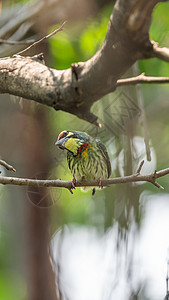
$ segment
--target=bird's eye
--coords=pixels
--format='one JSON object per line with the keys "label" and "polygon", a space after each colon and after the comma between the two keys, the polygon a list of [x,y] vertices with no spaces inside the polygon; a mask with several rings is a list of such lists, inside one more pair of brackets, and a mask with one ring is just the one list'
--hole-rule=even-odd
{"label": "bird's eye", "polygon": [[66,137],[68,133],[67,131],[62,131],[59,135],[57,141],[58,141],[62,138]]}

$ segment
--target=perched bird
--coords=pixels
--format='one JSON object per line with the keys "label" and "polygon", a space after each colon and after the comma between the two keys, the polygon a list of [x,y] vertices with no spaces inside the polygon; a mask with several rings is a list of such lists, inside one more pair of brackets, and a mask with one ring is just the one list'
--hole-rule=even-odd
{"label": "perched bird", "polygon": [[[84,180],[82,179],[91,180],[99,180],[99,184],[101,187],[101,178],[106,179],[110,177],[111,171],[111,166],[108,154],[106,149],[104,145],[97,139],[95,139],[86,133],[78,131],[69,131],[63,130],[59,135],[56,143],[54,144],[58,147],[63,150],[67,150],[67,157],[68,165],[73,176],[72,187],[75,187],[76,180]],[[95,192],[95,188],[93,188],[93,195]],[[85,187],[83,187],[83,190],[88,189]]]}

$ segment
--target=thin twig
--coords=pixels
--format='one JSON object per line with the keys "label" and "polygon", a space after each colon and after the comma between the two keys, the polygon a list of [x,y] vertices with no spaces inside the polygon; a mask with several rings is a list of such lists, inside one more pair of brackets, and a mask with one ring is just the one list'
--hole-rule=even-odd
{"label": "thin twig", "polygon": [[152,185],[153,184],[157,187],[164,190],[164,187],[162,186],[158,183],[154,181],[152,181]]}
{"label": "thin twig", "polygon": [[[72,187],[72,181],[64,181],[59,179],[55,180],[40,180],[34,179],[20,178],[12,177],[0,176],[0,184],[4,184],[4,185],[8,184],[22,186],[46,187],[59,187],[66,188],[70,190]],[[157,179],[166,175],[169,174],[169,168],[158,171],[156,173],[155,177],[153,172],[152,174],[146,175],[142,175],[137,173],[132,175],[121,177],[112,178],[106,179],[102,179],[102,186],[108,186],[114,184],[118,184],[135,182],[146,181],[151,183],[159,188],[163,189],[163,187],[157,183],[156,184],[156,179]],[[76,181],[76,187],[95,186],[99,186],[99,184],[98,180],[83,180],[81,181]]]}
{"label": "thin twig", "polygon": [[137,76],[123,79],[121,79],[117,80],[116,87],[130,85],[136,85],[142,83],[152,84],[157,83],[169,83],[169,77],[158,77],[146,76],[145,73],[143,73]]}
{"label": "thin twig", "polygon": [[25,52],[33,47],[38,44],[51,37],[57,33],[63,30],[64,24],[65,26],[66,20],[59,28],[55,30],[51,33],[36,41],[32,44],[28,46],[28,47],[21,51],[14,55],[19,55]]}
{"label": "thin twig", "polygon": [[140,172],[143,166],[144,162],[144,160],[142,160],[137,170],[136,174],[140,174]]}
{"label": "thin twig", "polygon": [[9,165],[9,164],[2,160],[0,160],[0,165],[4,166],[7,170],[14,172],[16,172],[16,170],[12,167],[14,166]]}

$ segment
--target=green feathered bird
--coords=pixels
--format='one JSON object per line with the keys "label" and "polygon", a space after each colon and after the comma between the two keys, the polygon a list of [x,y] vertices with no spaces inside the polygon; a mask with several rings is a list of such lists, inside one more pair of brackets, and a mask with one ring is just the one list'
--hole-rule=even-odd
{"label": "green feathered bird", "polygon": [[[59,135],[56,143],[54,144],[58,147],[63,150],[67,150],[67,157],[68,165],[73,176],[72,185],[74,188],[75,181],[84,179],[89,180],[99,180],[101,186],[101,179],[106,179],[110,177],[111,171],[111,166],[108,154],[105,146],[97,139],[95,139],[86,133],[78,131],[69,131],[63,130]],[[83,190],[86,190],[86,187],[83,187]],[[93,189],[93,194],[95,193],[95,189]]]}

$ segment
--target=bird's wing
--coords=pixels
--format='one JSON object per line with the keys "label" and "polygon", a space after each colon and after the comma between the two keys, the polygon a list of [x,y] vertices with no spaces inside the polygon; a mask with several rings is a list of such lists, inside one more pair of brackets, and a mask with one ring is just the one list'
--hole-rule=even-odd
{"label": "bird's wing", "polygon": [[103,156],[105,159],[107,165],[108,177],[110,177],[111,173],[111,165],[109,157],[105,146],[104,147],[104,143],[103,145],[100,140],[97,139],[96,141],[99,148],[103,155]]}

